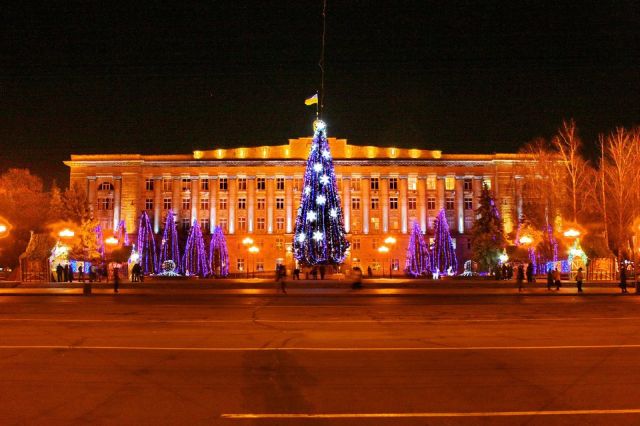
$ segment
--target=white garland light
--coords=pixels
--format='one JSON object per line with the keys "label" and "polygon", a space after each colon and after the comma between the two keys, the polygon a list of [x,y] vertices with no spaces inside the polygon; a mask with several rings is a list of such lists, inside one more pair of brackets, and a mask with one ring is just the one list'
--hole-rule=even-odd
{"label": "white garland light", "polygon": [[311,191],[311,187],[310,186],[306,186],[304,189],[305,194],[308,195],[309,195]]}
{"label": "white garland light", "polygon": [[325,185],[329,183],[330,181],[330,177],[325,174],[322,176],[321,176],[319,180],[321,184]]}
{"label": "white garland light", "polygon": [[316,199],[316,203],[319,205],[324,205],[326,202],[326,198],[325,196],[321,194],[322,195],[318,195]]}
{"label": "white garland light", "polygon": [[312,211],[308,211],[310,212],[307,212],[306,219],[307,221],[312,222],[316,220],[317,219],[317,215],[316,212]]}
{"label": "white garland light", "polygon": [[318,144],[315,144],[315,143],[311,145],[311,150],[314,151],[318,148]]}
{"label": "white garland light", "polygon": [[323,233],[319,231],[315,231],[313,234],[313,239],[317,242],[318,242],[322,241],[323,237]]}
{"label": "white garland light", "polygon": [[317,172],[321,172],[322,170],[322,164],[320,163],[315,163],[313,166],[314,171]]}
{"label": "white garland light", "polygon": [[322,155],[325,159],[329,159],[331,157],[330,152],[330,151],[326,149],[322,151]]}
{"label": "white garland light", "polygon": [[297,236],[297,241],[301,243],[303,243],[305,241],[306,237],[307,236],[303,233],[299,233]]}
{"label": "white garland light", "polygon": [[331,218],[337,218],[338,214],[337,210],[336,208],[332,208],[331,210],[330,208],[330,213],[329,213]]}

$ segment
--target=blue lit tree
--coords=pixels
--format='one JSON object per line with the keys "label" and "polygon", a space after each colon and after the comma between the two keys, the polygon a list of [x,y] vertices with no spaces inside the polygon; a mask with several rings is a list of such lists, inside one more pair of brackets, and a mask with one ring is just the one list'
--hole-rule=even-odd
{"label": "blue lit tree", "polygon": [[157,263],[156,244],[149,217],[145,210],[140,217],[139,221],[137,243],[141,268],[144,274],[153,274],[157,272]]}
{"label": "blue lit tree", "polygon": [[303,188],[299,207],[297,213],[294,235],[293,252],[296,259],[303,265],[339,264],[344,261],[349,244],[346,239],[341,204],[336,182],[333,164],[328,141],[326,137],[326,125],[321,121],[317,119],[314,123],[314,136],[305,171]]}
{"label": "blue lit tree", "polygon": [[202,277],[208,276],[210,272],[207,260],[203,237],[200,226],[197,220],[194,219],[186,242],[182,265],[182,269],[185,275],[196,275]]}
{"label": "blue lit tree", "polygon": [[453,274],[457,273],[457,259],[446,216],[445,210],[441,209],[436,219],[434,226],[434,244],[432,254],[432,270],[435,274],[436,270],[440,275]]}
{"label": "blue lit tree", "polygon": [[226,277],[229,272],[229,260],[226,240],[222,229],[218,226],[216,226],[212,235],[210,245],[209,259],[210,263],[210,269],[212,274],[217,277]]}
{"label": "blue lit tree", "polygon": [[409,275],[415,277],[426,275],[431,272],[431,263],[429,253],[429,248],[423,237],[420,226],[417,221],[414,221],[412,227],[407,252],[405,271]]}
{"label": "blue lit tree", "polygon": [[172,210],[168,211],[160,247],[160,256],[158,261],[157,270],[161,271],[164,262],[170,260],[174,262],[175,266],[174,272],[178,273],[180,270],[180,257],[178,243],[178,237],[174,214]]}

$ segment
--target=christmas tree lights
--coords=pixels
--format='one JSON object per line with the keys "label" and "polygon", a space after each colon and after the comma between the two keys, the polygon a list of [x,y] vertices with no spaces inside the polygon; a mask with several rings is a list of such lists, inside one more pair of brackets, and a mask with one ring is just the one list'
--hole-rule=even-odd
{"label": "christmas tree lights", "polygon": [[137,242],[138,248],[140,265],[144,274],[153,274],[157,272],[157,263],[156,244],[150,220],[145,210],[140,217],[139,221]]}
{"label": "christmas tree lights", "polygon": [[417,221],[414,220],[407,250],[407,254],[405,272],[409,275],[416,277],[425,275],[431,272],[431,265],[428,246],[426,243],[422,234],[420,226]]}
{"label": "christmas tree lights", "polygon": [[436,272],[440,275],[449,275],[457,273],[457,259],[446,216],[445,210],[441,209],[436,219],[434,226],[434,243],[432,255],[432,271]]}
{"label": "christmas tree lights", "polygon": [[96,238],[98,246],[97,249],[100,254],[100,258],[104,259],[105,255],[104,238],[102,230],[102,227],[98,224],[95,229]]}
{"label": "christmas tree lights", "polygon": [[200,226],[197,220],[194,219],[186,242],[182,265],[182,269],[185,275],[204,277],[208,276],[210,272],[207,260],[203,237]]}
{"label": "christmas tree lights", "polygon": [[116,228],[115,227],[114,233],[114,237],[119,241],[121,246],[129,246],[130,244],[129,237],[126,229],[126,225],[124,220],[121,220]]}
{"label": "christmas tree lights", "polygon": [[293,252],[296,259],[302,264],[307,265],[330,264],[339,264],[344,261],[349,244],[346,239],[341,204],[336,182],[333,164],[326,135],[326,125],[321,121],[317,119],[314,125],[314,137],[307,163],[304,178],[304,190],[301,195],[300,205],[297,214],[293,242]]}
{"label": "christmas tree lights", "polygon": [[220,227],[216,226],[214,230],[211,238],[209,256],[211,273],[217,277],[224,277],[228,275],[229,271],[229,260],[226,240],[223,232]]}
{"label": "christmas tree lights", "polygon": [[178,237],[174,214],[172,210],[168,211],[160,247],[160,257],[158,260],[158,265],[156,269],[160,271],[160,266],[164,264],[166,260],[171,260],[175,265],[175,271],[176,273],[180,272],[180,257],[178,243]]}

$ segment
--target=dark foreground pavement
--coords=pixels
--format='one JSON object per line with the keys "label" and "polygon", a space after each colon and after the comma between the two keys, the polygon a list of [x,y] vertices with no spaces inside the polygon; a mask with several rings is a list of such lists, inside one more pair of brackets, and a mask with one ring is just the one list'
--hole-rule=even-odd
{"label": "dark foreground pavement", "polygon": [[231,297],[227,295],[131,294],[126,297],[0,296],[0,419],[2,424],[115,424],[156,425],[160,424],[247,425],[473,425],[640,424],[640,302],[637,297],[521,297],[517,295],[420,295],[381,297],[365,295],[333,297],[311,294]]}

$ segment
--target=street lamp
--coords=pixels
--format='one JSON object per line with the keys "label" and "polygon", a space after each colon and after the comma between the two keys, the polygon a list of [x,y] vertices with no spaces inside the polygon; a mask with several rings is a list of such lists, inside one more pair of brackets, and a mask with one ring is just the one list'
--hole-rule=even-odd
{"label": "street lamp", "polygon": [[[242,240],[242,244],[246,247],[250,249],[248,250],[251,251],[250,248],[254,244],[254,240],[251,237],[247,236]],[[247,263],[247,278],[249,278],[249,266]]]}
{"label": "street lamp", "polygon": [[581,234],[582,233],[578,230],[573,228],[569,228],[563,233],[564,237],[571,238],[576,238],[580,236]]}
{"label": "street lamp", "polygon": [[256,263],[255,256],[260,250],[260,248],[254,245],[250,247],[249,246],[248,250],[253,256],[253,278],[255,278],[255,269]]}
{"label": "street lamp", "polygon": [[105,239],[105,243],[108,245],[113,246],[118,245],[119,241],[118,239],[112,236]]}
{"label": "street lamp", "polygon": [[[388,236],[384,241],[387,246],[392,246],[396,244],[396,238],[392,236]],[[392,258],[390,254],[389,263],[390,278],[392,278],[393,267],[392,262]],[[390,247],[389,250],[390,252]]]}
{"label": "street lamp", "polygon": [[[385,246],[381,246],[378,248],[378,252],[382,254],[390,253],[388,252],[390,251],[389,247]],[[384,265],[383,261],[381,261],[382,267],[382,275],[384,278]],[[391,264],[390,267],[391,269]]]}
{"label": "street lamp", "polygon": [[61,238],[71,238],[75,236],[75,232],[72,230],[68,228],[65,228],[60,231],[59,230],[58,236]]}

